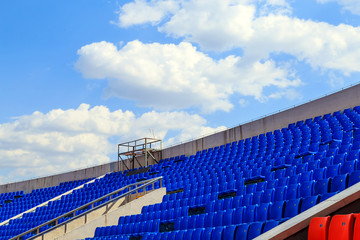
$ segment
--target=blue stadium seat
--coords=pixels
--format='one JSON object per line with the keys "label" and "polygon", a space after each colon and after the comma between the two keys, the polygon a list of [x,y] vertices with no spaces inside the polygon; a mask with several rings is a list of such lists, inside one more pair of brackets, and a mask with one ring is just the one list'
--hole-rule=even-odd
{"label": "blue stadium seat", "polygon": [[326,172],[326,176],[327,178],[331,177],[331,178],[340,174],[341,163],[337,164],[328,166]]}
{"label": "blue stadium seat", "polygon": [[214,228],[211,236],[211,240],[222,240],[223,236],[224,227],[219,226],[221,227],[216,227]]}
{"label": "blue stadium seat", "polygon": [[236,227],[235,225],[229,225],[225,227],[223,231],[223,240],[230,239],[228,240],[234,239],[235,235]]}
{"label": "blue stadium seat", "polygon": [[352,173],[351,172],[349,179],[349,183],[348,185],[349,187],[356,184],[356,183],[360,182],[360,171],[356,171]]}
{"label": "blue stadium seat", "polygon": [[292,185],[288,185],[286,192],[286,200],[294,199],[298,198],[299,194],[299,190],[300,184],[290,184]]}
{"label": "blue stadium seat", "polygon": [[215,213],[211,212],[213,213],[208,213],[205,218],[204,221],[204,226],[205,228],[209,227],[213,227],[214,225],[215,217]]}
{"label": "blue stadium seat", "polygon": [[256,212],[257,210],[256,215],[256,221],[267,221],[269,219],[270,207],[271,206],[270,203],[265,203],[261,204],[257,207]]}
{"label": "blue stadium seat", "polygon": [[250,225],[248,231],[248,238],[246,239],[253,239],[260,235],[261,235],[261,234],[263,230],[264,223],[262,222],[255,222],[251,224]]}
{"label": "blue stadium seat", "polygon": [[255,205],[253,204],[258,204],[258,205],[262,203],[263,191],[258,191],[260,192],[255,192],[253,195],[252,204]]}
{"label": "blue stadium seat", "polygon": [[319,203],[320,201],[320,195],[314,195],[316,196],[311,196],[304,198],[302,203],[301,206],[301,212],[303,212]]}
{"label": "blue stadium seat", "polygon": [[256,211],[257,205],[250,205],[245,208],[245,213],[244,222],[247,223],[254,222],[256,218]]}
{"label": "blue stadium seat", "polygon": [[201,240],[207,240],[211,239],[211,236],[214,229],[212,228],[204,228],[201,236]]}
{"label": "blue stadium seat", "polygon": [[235,233],[235,239],[233,240],[241,240],[248,239],[248,233],[249,227],[250,225],[246,223],[245,224],[241,224],[237,226]]}
{"label": "blue stadium seat", "polygon": [[243,223],[243,221],[245,213],[245,207],[240,207],[234,210],[236,211],[233,214],[233,220],[234,224],[239,224]]}
{"label": "blue stadium seat", "polygon": [[283,218],[285,206],[285,201],[276,201],[271,205],[270,212],[270,219],[277,220],[281,220]]}
{"label": "blue stadium seat", "polygon": [[262,201],[262,203],[269,203],[274,201],[274,196],[275,188],[271,188],[273,189],[266,189],[263,194]]}
{"label": "blue stadium seat", "polygon": [[274,196],[274,200],[275,202],[278,201],[282,201],[286,199],[287,187],[285,186],[280,186],[280,187],[278,186],[275,190]]}
{"label": "blue stadium seat", "polygon": [[263,232],[264,233],[279,225],[279,222],[275,220],[269,220],[271,221],[266,221],[264,225]]}
{"label": "blue stadium seat", "polygon": [[285,218],[290,218],[295,216],[300,213],[301,206],[302,200],[303,199],[290,199],[292,200],[288,200],[286,203],[284,215]]}
{"label": "blue stadium seat", "polygon": [[343,174],[345,175],[338,175],[333,178],[331,182],[331,192],[339,192],[345,190],[347,188],[349,179],[349,175],[347,174]]}
{"label": "blue stadium seat", "polygon": [[355,171],[358,167],[358,161],[356,160],[348,160],[350,161],[346,161],[342,164],[341,169],[341,174],[350,174]]}
{"label": "blue stadium seat", "polygon": [[315,181],[320,180],[325,178],[326,174],[326,172],[327,168],[325,166],[324,168],[320,168],[314,169],[313,178]]}

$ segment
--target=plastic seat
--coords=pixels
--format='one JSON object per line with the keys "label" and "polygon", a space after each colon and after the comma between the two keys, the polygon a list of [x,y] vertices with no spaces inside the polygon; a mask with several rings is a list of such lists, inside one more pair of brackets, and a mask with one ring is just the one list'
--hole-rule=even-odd
{"label": "plastic seat", "polygon": [[285,177],[285,169],[280,169],[275,171],[275,176],[274,177],[275,179],[279,179],[283,177]]}
{"label": "plastic seat", "polygon": [[196,224],[196,228],[203,228],[205,225],[205,220],[206,214],[201,214],[200,216],[199,214]]}
{"label": "plastic seat", "polygon": [[259,191],[261,192],[255,192],[253,195],[252,203],[253,205],[258,204],[258,205],[262,203],[263,191]]}
{"label": "plastic seat", "polygon": [[320,196],[318,195],[314,196],[310,196],[303,199],[301,206],[301,212],[303,212],[309,209],[314,206],[320,202]]}
{"label": "plastic seat", "polygon": [[235,234],[235,236],[234,240],[241,240],[248,239],[248,233],[249,227],[250,225],[246,223],[245,224],[241,224],[237,226]]}
{"label": "plastic seat", "polygon": [[[201,237],[203,233],[204,229],[194,229],[193,233],[192,231],[192,236],[191,240],[197,240],[201,239]],[[169,236],[168,238],[169,240],[172,239],[174,239]]]}
{"label": "plastic seat", "polygon": [[342,153],[338,154],[334,157],[333,162],[334,165],[337,164],[341,163],[342,164],[344,163],[346,155],[348,154],[345,153]]}
{"label": "plastic seat", "polygon": [[195,230],[193,229],[187,229],[186,231],[185,229],[184,238],[185,239],[189,239],[189,240],[193,238],[193,234]]}
{"label": "plastic seat", "polygon": [[279,188],[281,186],[286,186],[290,183],[289,182],[290,177],[288,176],[286,177],[282,177],[278,179],[278,184],[277,182]]}
{"label": "plastic seat", "polygon": [[269,219],[270,205],[271,207],[270,203],[262,203],[264,204],[260,204],[256,209],[256,221],[267,221]]}
{"label": "plastic seat", "polygon": [[345,175],[339,175],[334,177],[331,182],[331,192],[337,192],[342,191],[346,189],[348,185],[349,175],[347,174],[343,174]]}
{"label": "plastic seat", "polygon": [[285,200],[285,199],[287,188],[286,186],[280,186],[280,187],[278,186],[275,190],[274,196],[274,200],[275,202],[277,201],[281,201]]}
{"label": "plastic seat", "polygon": [[271,221],[266,221],[263,228],[263,233],[264,233],[279,225],[279,222],[275,220],[269,220]]}
{"label": "plastic seat", "polygon": [[224,227],[225,226],[232,225],[233,223],[233,219],[235,210],[233,209],[229,209],[225,211],[223,215],[223,219],[222,223]]}
{"label": "plastic seat", "polygon": [[329,229],[330,223],[330,216],[326,216],[328,217],[313,217],[309,225],[308,232],[308,240],[327,240],[328,238]]}
{"label": "plastic seat", "polygon": [[222,200],[218,200],[214,202],[214,211],[217,212],[215,211],[219,211],[223,210],[224,199],[220,199]]}
{"label": "plastic seat", "polygon": [[245,223],[254,222],[256,218],[256,209],[257,205],[250,205],[245,208],[245,216],[244,221]]}
{"label": "plastic seat", "polygon": [[[274,195],[275,189],[273,188],[271,189],[266,189],[263,194],[262,199],[262,203],[269,203],[274,201]],[[359,182],[360,180],[360,175],[359,177]]]}
{"label": "plastic seat", "polygon": [[285,201],[277,201],[272,204],[270,210],[270,219],[279,220],[283,218],[284,211],[285,205]]}
{"label": "plastic seat", "polygon": [[277,187],[278,179],[273,180],[267,181],[266,189],[275,189]]}
{"label": "plastic seat", "polygon": [[213,220],[214,222],[214,227],[222,226],[223,224],[223,219],[224,211],[218,211],[220,212],[216,212]]}
{"label": "plastic seat", "polygon": [[242,196],[235,196],[232,200],[232,208],[237,208],[241,206],[242,202]]}
{"label": "plastic seat", "polygon": [[355,217],[354,229],[353,240],[360,240],[360,216],[358,213]]}
{"label": "plastic seat", "polygon": [[195,229],[196,227],[196,223],[198,219],[199,215],[192,215],[188,221],[188,228],[191,229]]}
{"label": "plastic seat", "polygon": [[296,166],[291,166],[286,168],[285,176],[290,176],[295,175],[296,171]]}
{"label": "plastic seat", "polygon": [[330,189],[329,188],[329,182],[330,182],[328,178],[324,179],[322,179],[317,181],[315,184],[315,186],[314,190],[315,190],[314,194],[316,195],[321,194],[328,193]]}
{"label": "plastic seat", "polygon": [[[359,160],[359,152],[360,150],[358,149],[350,151],[348,155],[347,156],[347,161],[355,160]],[[360,140],[358,143],[360,144]]]}
{"label": "plastic seat", "polygon": [[295,174],[297,175],[290,176],[289,180],[288,185],[294,184],[298,184],[300,181],[300,177],[301,173],[299,174]]}
{"label": "plastic seat", "polygon": [[286,191],[286,200],[294,199],[298,198],[299,194],[299,190],[300,184],[292,184],[290,185],[289,185]]}
{"label": "plastic seat", "polygon": [[269,182],[265,181],[263,182],[258,182],[256,188],[256,192],[263,191],[267,188],[267,183]]}
{"label": "plastic seat", "polygon": [[354,185],[359,182],[360,182],[360,171],[356,171],[352,173],[351,172],[349,179],[348,187],[349,185],[349,187]]}
{"label": "plastic seat", "polygon": [[352,149],[352,151],[357,150],[359,150],[360,148],[360,139],[358,140],[353,142]]}
{"label": "plastic seat", "polygon": [[242,204],[242,206],[248,206],[252,204],[252,202],[253,194],[251,193],[252,194],[247,194],[243,195]]}
{"label": "plastic seat", "polygon": [[330,148],[326,153],[326,157],[330,157],[335,156],[338,152],[339,148],[337,147],[331,148],[330,146]]}
{"label": "plastic seat", "polygon": [[213,230],[211,237],[211,240],[222,240],[223,236],[221,235],[223,235],[224,227],[218,226],[220,227],[215,227]]}
{"label": "plastic seat", "polygon": [[215,206],[215,201],[210,201],[206,204],[205,209],[205,211],[208,213],[216,211],[214,210]]}
{"label": "plastic seat", "polygon": [[332,192],[328,193],[325,193],[321,195],[320,202],[324,201],[332,197],[338,193],[336,192]]}
{"label": "plastic seat", "polygon": [[182,217],[181,219],[180,226],[180,230],[184,230],[188,228],[189,218],[187,217]]}
{"label": "plastic seat", "polygon": [[313,195],[314,194],[314,190],[315,182],[314,180],[312,181],[303,182],[300,187],[300,191],[298,192],[300,192],[299,196],[305,198],[303,197],[308,197]]}
{"label": "plastic seat", "polygon": [[315,181],[319,180],[324,179],[326,174],[326,169],[328,168],[324,167],[326,168],[318,168],[314,170],[313,176],[313,180],[317,180]]}
{"label": "plastic seat", "polygon": [[340,171],[341,163],[337,164],[328,166],[326,172],[326,176],[327,178],[336,176],[340,174]]}
{"label": "plastic seat", "polygon": [[296,170],[296,174],[304,173],[304,172],[308,171],[308,163],[303,163],[299,165],[297,165]]}
{"label": "plastic seat", "polygon": [[223,236],[223,240],[230,239],[234,239],[235,236],[236,226],[232,225],[228,226],[227,226],[224,228],[222,236]]}
{"label": "plastic seat", "polygon": [[300,183],[302,184],[304,182],[313,180],[312,175],[313,177],[313,170],[310,170],[310,171],[303,173],[300,175]]}
{"label": "plastic seat", "polygon": [[234,210],[236,211],[233,214],[233,220],[234,224],[239,224],[243,223],[243,219],[245,214],[245,207],[240,207]]}
{"label": "plastic seat", "polygon": [[204,226],[205,228],[209,227],[213,227],[214,225],[214,221],[215,213],[208,213],[205,218],[204,222]]}
{"label": "plastic seat", "polygon": [[320,160],[320,168],[322,168],[333,165],[333,157],[326,157]]}
{"label": "plastic seat", "polygon": [[313,169],[319,168],[321,160],[315,160],[311,162],[308,162],[308,169],[309,171],[311,170],[315,170]]}
{"label": "plastic seat", "polygon": [[346,215],[337,215],[333,216],[330,223],[329,230],[328,239],[331,240],[337,240],[341,239],[344,240],[348,240],[353,239],[354,226],[355,214],[350,214]]}
{"label": "plastic seat", "polygon": [[341,170],[341,174],[350,174],[356,170],[358,165],[358,161],[356,160],[351,160],[349,161],[345,161],[343,165],[342,163]]}
{"label": "plastic seat", "polygon": [[284,214],[285,219],[286,218],[290,218],[295,216],[300,213],[301,205],[302,202],[301,199],[290,199],[292,200],[288,200],[286,203]]}
{"label": "plastic seat", "polygon": [[201,238],[199,239],[203,240],[207,240],[211,239],[212,231],[213,233],[213,228],[204,228],[202,232]]}
{"label": "plastic seat", "polygon": [[253,239],[260,235],[261,235],[263,229],[264,223],[262,222],[255,222],[251,224],[250,225],[248,231],[248,238],[246,239]]}

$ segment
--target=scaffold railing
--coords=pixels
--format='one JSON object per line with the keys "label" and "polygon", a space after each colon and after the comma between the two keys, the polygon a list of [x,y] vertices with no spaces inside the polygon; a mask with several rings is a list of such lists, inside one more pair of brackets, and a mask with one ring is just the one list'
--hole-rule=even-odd
{"label": "scaffold railing", "polygon": [[[161,158],[162,140],[154,138],[150,138],[146,137],[147,138],[143,138],[123,143],[118,144],[118,166],[120,170],[120,164],[122,164],[126,170],[130,170],[135,168],[135,162],[137,162],[140,167],[148,167],[149,163],[149,157],[157,164]],[[139,161],[139,158],[143,156],[144,158],[144,162]],[[159,152],[158,157],[156,156],[155,152]]]}

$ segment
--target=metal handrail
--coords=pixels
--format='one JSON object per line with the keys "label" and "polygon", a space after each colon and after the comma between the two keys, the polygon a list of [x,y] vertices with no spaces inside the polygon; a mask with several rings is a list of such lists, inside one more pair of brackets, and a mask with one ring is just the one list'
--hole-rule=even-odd
{"label": "metal handrail", "polygon": [[6,225],[7,224],[12,220],[20,218],[26,213],[34,212],[37,209],[35,208],[46,206],[50,203],[48,202],[50,202],[58,200],[63,196],[69,195],[70,194],[74,191],[83,188],[86,184],[90,184],[94,182],[98,179],[104,178],[103,177],[107,174],[105,174],[101,176],[84,183],[83,184],[76,187],[55,197],[44,202],[25,211],[8,219],[3,221],[4,222],[0,222],[0,226]]}
{"label": "metal handrail", "polygon": [[[11,240],[21,240],[21,237],[29,233],[36,231],[37,235],[33,236],[27,239],[33,239],[44,233],[48,232],[52,230],[56,227],[63,225],[69,222],[86,214],[90,211],[92,211],[102,207],[121,198],[126,197],[131,194],[136,192],[141,189],[143,189],[143,193],[146,194],[146,187],[160,180],[160,189],[162,186],[162,176],[152,179],[130,184],[114,191],[99,198],[83,205],[77,208],[50,220],[36,227],[26,231],[10,239]],[[54,222],[54,220],[56,225],[40,233],[40,228],[48,225]],[[125,190],[129,187],[129,191],[118,196],[112,199],[111,196],[116,194],[121,191]],[[58,223],[58,220],[69,215],[73,215],[71,218],[61,223]],[[76,216],[76,211],[82,210],[91,205],[91,209],[88,210]],[[110,198],[108,201],[97,206],[94,206],[94,204],[101,201],[109,196]],[[137,185],[142,185],[132,189],[130,188]],[[156,188],[153,186],[153,190]]]}

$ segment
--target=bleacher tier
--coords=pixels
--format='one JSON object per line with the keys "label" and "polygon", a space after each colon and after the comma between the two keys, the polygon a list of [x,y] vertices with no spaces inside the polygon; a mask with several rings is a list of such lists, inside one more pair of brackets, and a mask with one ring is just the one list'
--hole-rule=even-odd
{"label": "bleacher tier", "polygon": [[[191,156],[179,156],[163,160],[149,168],[149,172],[128,176],[127,171],[121,174],[111,173],[79,190],[31,213],[26,214],[23,218],[10,221],[10,225],[0,226],[1,234],[5,240],[39,223],[47,221],[68,211],[128,184],[139,180],[163,176],[163,182],[168,194],[163,197],[162,203],[142,207],[142,214],[120,217],[116,226],[100,227],[96,229],[94,237],[85,240],[111,239],[174,240],[217,240],[252,239],[288,220],[360,181],[360,166],[359,162],[360,142],[360,106],[355,108],[324,115],[290,124],[287,127],[235,142],[201,151]],[[3,205],[8,207],[6,218],[1,215],[2,221],[32,206],[31,202],[38,198],[32,196],[28,198],[22,192],[23,197]],[[65,191],[61,186],[53,188],[52,192],[60,191],[49,195],[48,199]]]}

